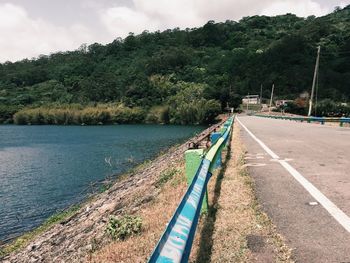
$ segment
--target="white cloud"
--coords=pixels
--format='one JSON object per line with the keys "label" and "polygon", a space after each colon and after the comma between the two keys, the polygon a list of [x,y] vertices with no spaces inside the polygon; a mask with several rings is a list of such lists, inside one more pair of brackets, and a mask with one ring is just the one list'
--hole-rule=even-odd
{"label": "white cloud", "polygon": [[156,30],[159,26],[156,21],[148,17],[144,14],[126,7],[113,7],[115,8],[110,8],[101,12],[101,19],[103,23],[107,28],[110,33],[114,35],[123,37],[127,36],[129,32],[139,33],[145,30]]}
{"label": "white cloud", "polygon": [[[201,26],[209,20],[225,21],[227,19],[238,19],[243,12],[250,14],[254,14],[254,9],[252,10],[252,3],[257,0],[247,0],[242,3],[242,1],[233,0],[216,0],[215,2],[211,0],[133,0],[133,8],[129,7],[114,7],[105,9],[100,12],[100,17],[102,22],[114,37],[123,37],[127,36],[129,32],[140,33],[144,30],[152,31],[178,27],[183,28]],[[262,6],[265,0],[261,0],[257,6]]]}
{"label": "white cloud", "polygon": [[[140,33],[145,30],[152,31],[178,27],[183,29],[201,26],[209,20],[222,21],[229,20],[238,20],[245,16],[250,16],[259,14],[274,15],[289,13],[294,13],[300,16],[307,16],[313,14],[317,16],[325,14],[334,8],[324,0],[212,0],[135,0],[123,1],[126,6],[116,5],[107,8],[103,0],[78,0],[81,10],[77,10],[77,19],[87,12],[91,20],[96,22],[92,24],[82,22],[66,27],[53,24],[48,16],[45,20],[31,17],[29,5],[27,10],[20,6],[9,3],[4,3],[0,1],[0,62],[7,60],[14,60],[46,54],[57,51],[72,50],[77,48],[83,43],[99,42],[106,43],[111,41],[117,37],[126,37],[129,32]],[[337,0],[331,5],[345,6],[349,0]],[[62,13],[62,21],[66,20],[69,22],[61,24],[70,24],[69,17]],[[42,10],[52,12],[60,12],[63,10]],[[108,0],[109,5],[114,1]],[[318,4],[323,1],[324,5]],[[66,4],[62,0],[62,5]]]}
{"label": "white cloud", "polygon": [[309,1],[301,0],[289,0],[285,1],[280,1],[273,3],[266,8],[260,13],[262,14],[271,16],[283,14],[290,13],[296,14],[297,16],[306,17],[311,15],[320,16],[327,14],[330,10],[326,8],[322,8],[320,4],[316,2],[308,0]]}
{"label": "white cloud", "polygon": [[55,51],[70,50],[78,48],[83,42],[92,42],[92,35],[86,27],[77,24],[67,28],[56,26],[40,19],[34,19],[29,16],[25,9],[19,6],[8,3],[0,4],[0,62],[3,62],[7,60],[13,61],[25,58],[37,56],[40,54],[47,54]]}
{"label": "white cloud", "polygon": [[238,20],[244,16],[257,15],[255,14],[275,15],[289,13],[294,13],[300,16],[308,16],[312,14],[319,16],[325,14],[331,10],[321,7],[318,3],[311,0],[247,0],[243,1],[239,0],[163,0],[132,0],[133,8],[129,7],[118,7],[108,8],[100,12],[101,19],[113,37],[125,37],[129,32],[140,33],[146,29],[151,31],[177,27],[184,28],[201,26],[209,20],[224,21],[228,19],[233,20]]}
{"label": "white cloud", "polygon": [[348,2],[342,1],[343,2],[339,2],[341,3],[337,5],[340,6],[342,8],[343,8],[350,4],[349,0]]}
{"label": "white cloud", "polygon": [[272,2],[271,0],[247,0],[243,1],[237,0],[220,0],[216,1],[208,0],[196,0],[196,7],[199,11],[202,17],[206,20],[212,19],[216,21],[237,20],[241,19],[244,16],[256,15],[262,8]]}
{"label": "white cloud", "polygon": [[197,9],[197,2],[192,0],[175,0],[177,1],[169,0],[152,0],[148,1],[142,0],[133,0],[134,5],[136,10],[138,10],[143,13],[150,18],[158,22],[162,27],[161,29],[172,27],[181,27],[181,28],[194,26],[201,25],[204,21]]}
{"label": "white cloud", "polygon": [[151,1],[133,0],[134,8],[126,7],[114,7],[105,9],[100,12],[100,16],[101,20],[113,37],[126,37],[129,32],[140,33],[145,30],[153,31],[158,30],[163,30],[169,28],[180,27],[182,28],[202,25],[205,21],[194,11],[195,7],[191,1],[181,0],[174,1],[170,0],[149,0]]}

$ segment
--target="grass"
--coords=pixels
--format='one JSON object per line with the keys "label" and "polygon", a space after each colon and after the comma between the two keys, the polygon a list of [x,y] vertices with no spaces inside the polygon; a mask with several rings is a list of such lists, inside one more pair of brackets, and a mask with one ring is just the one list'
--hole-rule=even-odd
{"label": "grass", "polygon": [[198,250],[196,251],[195,262],[209,262],[210,260],[213,243],[213,239],[212,239],[216,217],[217,212],[219,208],[217,204],[220,196],[222,180],[227,167],[227,161],[231,158],[230,151],[230,146],[228,146],[228,150],[223,150],[223,159],[222,168],[214,174],[209,182],[207,189],[208,191],[209,202],[208,213],[201,218],[200,235]]}
{"label": "grass", "polygon": [[163,186],[163,185],[169,181],[174,178],[175,175],[181,172],[181,171],[175,168],[171,168],[162,172],[159,178],[155,184],[156,187],[159,188]]}
{"label": "grass", "polygon": [[159,174],[158,178],[152,183],[153,189],[146,185],[137,193],[132,197],[135,204],[139,203],[138,199],[146,194],[153,194],[156,196],[150,202],[139,204],[135,207],[134,205],[125,210],[125,214],[137,213],[138,217],[142,218],[142,232],[136,235],[131,235],[127,238],[123,239],[117,239],[90,254],[85,261],[92,262],[146,262],[164,230],[165,226],[171,217],[187,188],[186,180],[184,172],[184,160],[172,164],[170,168],[165,168],[163,172]]}
{"label": "grass", "polygon": [[112,187],[113,185],[113,183],[106,183],[102,184],[99,188],[99,193],[102,193],[106,191]]}
{"label": "grass", "polygon": [[223,171],[217,174],[215,182],[210,182],[209,188],[214,189],[214,193],[209,200],[211,206],[209,211],[208,217],[204,220],[200,235],[200,239],[199,248],[197,252],[197,257],[193,259],[193,262],[280,262],[293,262],[291,255],[291,250],[285,245],[283,237],[278,234],[274,226],[267,216],[262,210],[255,196],[254,189],[254,183],[247,170],[244,166],[245,151],[239,137],[240,133],[239,128],[235,125],[231,152],[227,152],[230,156],[227,163],[223,165]]}
{"label": "grass", "polygon": [[[61,212],[55,214],[46,219],[43,224],[33,230],[26,233],[18,237],[9,243],[4,245],[0,246],[0,258],[4,257],[10,254],[15,251],[24,247],[31,241],[39,235],[46,231],[55,224],[60,223],[72,216],[83,206],[78,204],[71,207]],[[126,179],[132,174],[137,171],[147,166],[152,160],[146,160],[129,171],[117,177],[116,182],[119,182]],[[108,180],[100,186],[98,190],[99,193],[102,193],[108,190],[114,184],[109,180]],[[94,197],[93,196],[85,201],[86,203],[92,201]]]}
{"label": "grass", "polygon": [[[146,260],[162,233],[166,224],[170,218],[187,187],[184,172],[184,161],[173,160],[169,167],[164,170],[155,181],[146,181],[142,187],[142,191],[136,192],[131,196],[125,196],[126,199],[130,199],[130,206],[125,207],[125,213],[133,214],[137,211],[141,211],[140,216],[142,219],[142,233],[139,235],[133,235],[121,242],[117,237],[115,242],[112,242],[111,246],[122,247],[123,253],[115,255],[115,251],[109,252],[104,255],[105,249],[101,248],[101,240],[92,239],[91,244],[92,249],[86,260],[90,260],[96,262],[116,262],[105,258],[111,255],[119,262],[123,260],[129,262],[124,256],[129,255],[136,260],[131,262],[139,262],[140,256]],[[55,224],[63,222],[75,214],[83,204],[81,204],[54,215],[49,218],[40,226],[32,231],[26,233],[14,240],[10,243],[0,247],[0,258],[26,246],[39,235],[51,228]],[[152,160],[147,160],[114,179],[110,178],[102,183],[96,190],[101,193],[106,191],[115,183],[121,182],[132,176],[143,169],[148,168]],[[89,203],[96,199],[98,196],[92,195],[83,203]],[[165,151],[168,152],[180,145],[176,145]],[[154,159],[164,154],[164,152],[158,154]],[[95,258],[104,258],[105,259],[95,261]],[[158,196],[157,200],[154,200],[156,196]],[[107,251],[109,246],[105,246]],[[139,253],[135,254],[136,249]],[[146,194],[147,200],[144,199]]]}
{"label": "grass", "polygon": [[32,240],[40,234],[44,232],[54,225],[55,224],[63,222],[63,221],[72,216],[81,208],[81,205],[74,205],[68,209],[61,212],[55,214],[50,217],[40,226],[32,231],[29,232],[22,235],[14,240],[8,244],[5,244],[4,246],[0,248],[0,258],[5,256],[15,251],[24,247]]}
{"label": "grass", "polygon": [[[194,241],[189,262],[249,262],[258,257],[257,262],[293,262],[291,258],[291,251],[284,243],[283,237],[278,234],[266,214],[262,212],[261,208],[254,195],[254,184],[246,169],[242,168],[244,161],[244,150],[239,139],[239,131],[235,128],[234,133],[233,150],[229,148],[223,158],[225,161],[222,169],[214,173],[208,185],[209,201],[209,212],[201,216]],[[147,260],[179,203],[187,187],[184,169],[184,160],[173,163],[151,181],[143,184],[141,188],[131,196],[124,196],[130,200],[130,206],[123,208],[124,217],[110,217],[106,223],[106,235],[112,238],[110,243],[101,247],[97,241],[92,240],[90,253],[84,261],[93,262],[143,262]],[[10,253],[16,249],[23,247],[37,235],[46,230],[53,224],[61,222],[75,213],[80,208],[77,207],[51,217],[39,228],[19,238],[1,250],[2,255]],[[252,250],[250,241],[256,237],[261,237],[266,245],[267,251],[271,254],[270,261],[259,260],[260,255]],[[147,195],[152,202],[138,202]],[[138,170],[147,165],[149,160],[134,169]]]}

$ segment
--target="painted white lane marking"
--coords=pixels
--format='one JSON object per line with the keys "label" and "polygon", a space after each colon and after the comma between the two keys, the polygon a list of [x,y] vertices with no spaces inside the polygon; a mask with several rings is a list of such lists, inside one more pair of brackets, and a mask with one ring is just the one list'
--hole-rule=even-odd
{"label": "painted white lane marking", "polygon": [[289,162],[294,160],[290,158],[287,158],[283,159],[270,159],[271,162],[278,162],[284,160],[282,161]]}
{"label": "painted white lane marking", "polygon": [[279,156],[277,155],[271,150],[259,139],[246,128],[241,122],[238,118],[237,116],[236,118],[237,120],[241,125],[248,133],[249,134],[250,134],[253,139],[257,141],[264,150],[274,159],[279,159]]}
{"label": "painted white lane marking", "polygon": [[[304,177],[294,168],[288,163],[284,160],[278,160],[279,163],[309,192],[311,196],[313,196],[329,213],[332,217],[350,233],[350,218],[331,201],[310,182]],[[279,159],[279,157],[259,139],[251,132],[248,129],[236,116],[236,119],[239,123],[247,132],[271,157],[275,159]]]}

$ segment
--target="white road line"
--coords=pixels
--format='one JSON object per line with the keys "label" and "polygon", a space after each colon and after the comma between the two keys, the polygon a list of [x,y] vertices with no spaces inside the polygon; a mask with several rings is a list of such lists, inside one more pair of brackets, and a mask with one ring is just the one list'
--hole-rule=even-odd
{"label": "white road line", "polygon": [[256,142],[269,154],[272,158],[277,159],[280,164],[310,193],[310,195],[314,197],[329,213],[338,223],[344,227],[346,231],[350,233],[350,218],[331,201],[310,182],[304,177],[294,168],[288,163],[284,160],[278,160],[280,158],[276,154],[250,131],[248,129],[236,116],[236,119],[239,123]]}
{"label": "white road line", "polygon": [[253,139],[257,141],[264,150],[274,159],[279,159],[279,156],[277,155],[271,150],[259,139],[245,127],[237,117],[236,118],[236,119],[241,125],[248,133],[249,134],[250,134]]}

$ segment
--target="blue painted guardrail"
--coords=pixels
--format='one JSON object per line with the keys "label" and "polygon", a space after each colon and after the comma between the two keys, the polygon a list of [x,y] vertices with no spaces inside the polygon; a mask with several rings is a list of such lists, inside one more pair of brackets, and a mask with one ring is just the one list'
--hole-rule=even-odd
{"label": "blue painted guardrail", "polygon": [[148,263],[163,262],[161,263],[180,262],[187,262],[189,257],[199,217],[208,182],[211,176],[217,154],[221,154],[221,150],[228,141],[231,132],[234,119],[231,117],[223,124],[223,135],[213,144],[205,155],[191,183],[181,201],[172,218],[169,222],[150,258]]}
{"label": "blue painted guardrail", "polygon": [[324,117],[302,117],[286,116],[266,115],[258,114],[253,115],[259,117],[278,119],[289,120],[299,121],[304,122],[304,121],[309,123],[314,122],[318,122],[322,124],[326,123],[327,122],[339,122],[339,125],[342,127],[344,123],[350,123],[350,118],[340,117],[342,118]]}

